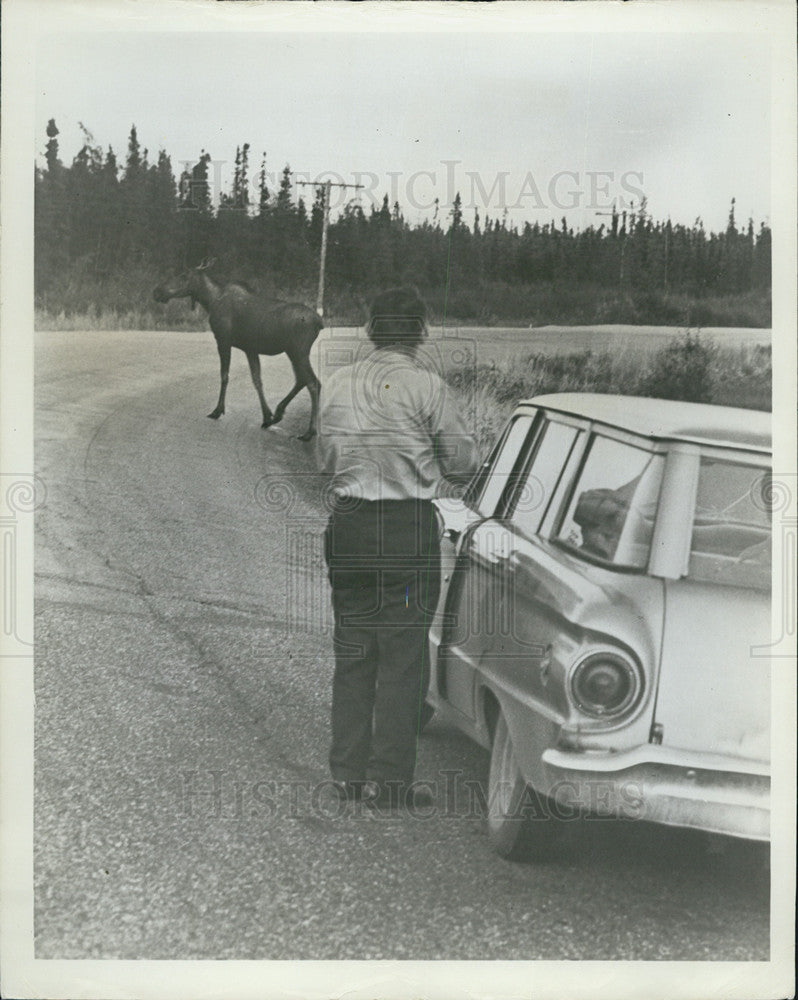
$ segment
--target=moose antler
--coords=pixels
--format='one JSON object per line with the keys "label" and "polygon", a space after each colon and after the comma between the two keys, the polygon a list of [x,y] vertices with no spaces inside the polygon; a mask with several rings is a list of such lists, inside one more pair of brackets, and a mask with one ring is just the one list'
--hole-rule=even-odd
{"label": "moose antler", "polygon": [[207,269],[215,264],[217,258],[206,258],[198,265],[197,270],[203,270]]}

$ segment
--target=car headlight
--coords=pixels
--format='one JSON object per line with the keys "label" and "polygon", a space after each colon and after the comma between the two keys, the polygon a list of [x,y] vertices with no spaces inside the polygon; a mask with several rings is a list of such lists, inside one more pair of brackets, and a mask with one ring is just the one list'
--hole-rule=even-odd
{"label": "car headlight", "polygon": [[617,715],[629,708],[636,699],[640,688],[639,674],[633,662],[620,654],[609,652],[597,652],[588,656],[578,664],[571,677],[571,691],[578,708],[586,714],[599,718]]}

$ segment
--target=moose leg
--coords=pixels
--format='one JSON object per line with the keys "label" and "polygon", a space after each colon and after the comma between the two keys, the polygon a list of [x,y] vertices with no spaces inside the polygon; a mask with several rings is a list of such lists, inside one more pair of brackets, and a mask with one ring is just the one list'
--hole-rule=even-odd
{"label": "moose leg", "polygon": [[316,433],[318,413],[320,389],[321,385],[317,377],[308,364],[310,371],[310,375],[307,383],[307,387],[311,397],[311,415],[308,430],[302,435],[300,435],[300,440],[307,441],[314,437]]}
{"label": "moose leg", "polygon": [[303,434],[298,436],[301,441],[308,441],[316,435],[317,420],[319,401],[320,383],[311,366],[309,359],[305,357],[300,364],[304,384],[307,386],[311,399],[311,413],[309,425],[307,431]]}
{"label": "moose leg", "polygon": [[274,419],[275,423],[281,420],[287,406],[306,385],[311,395],[311,421],[307,432],[299,436],[300,440],[310,440],[315,433],[318,405],[318,399],[320,384],[310,364],[309,359],[298,359],[290,358],[296,379],[294,387],[278,405],[275,412]]}
{"label": "moose leg", "polygon": [[265,399],[261,376],[259,355],[255,352],[247,352],[246,356],[249,364],[252,380],[259,399],[262,411],[263,421],[261,426],[265,428],[271,425],[275,421]]}
{"label": "moose leg", "polygon": [[273,422],[276,423],[281,420],[288,405],[304,386],[303,382],[298,380],[292,389],[278,405],[275,411]]}
{"label": "moose leg", "polygon": [[217,340],[217,345],[220,361],[221,380],[219,397],[215,409],[206,416],[212,419],[218,419],[225,411],[225,400],[229,376],[231,349],[230,345],[222,343]]}

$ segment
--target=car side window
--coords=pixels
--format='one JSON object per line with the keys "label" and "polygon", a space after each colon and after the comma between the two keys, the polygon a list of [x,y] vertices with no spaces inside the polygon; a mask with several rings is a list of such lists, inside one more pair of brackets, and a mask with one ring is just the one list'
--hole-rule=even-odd
{"label": "car side window", "polygon": [[465,493],[463,501],[466,505],[484,516],[489,516],[494,513],[517,462],[522,449],[533,425],[534,417],[529,415],[520,415],[512,420],[487,460],[480,468]]}
{"label": "car side window", "polygon": [[558,485],[564,468],[580,430],[570,425],[550,421],[543,426],[535,444],[534,451],[514,500],[510,521],[528,535],[538,531],[550,501]]}
{"label": "car side window", "polygon": [[771,482],[769,469],[702,457],[700,464],[695,516],[693,526],[688,576],[693,580],[767,590],[771,584],[771,520],[768,500]]}
{"label": "car side window", "polygon": [[592,561],[598,561],[625,568],[644,569],[648,563],[664,466],[664,455],[595,434],[557,537],[559,542]]}

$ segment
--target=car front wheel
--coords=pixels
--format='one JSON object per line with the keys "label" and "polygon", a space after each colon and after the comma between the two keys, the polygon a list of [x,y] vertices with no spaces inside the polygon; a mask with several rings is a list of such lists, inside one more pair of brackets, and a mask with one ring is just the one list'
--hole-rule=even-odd
{"label": "car front wheel", "polygon": [[525,782],[518,765],[505,717],[500,713],[497,720],[492,746],[488,786],[487,821],[489,843],[499,855],[509,860],[542,860],[556,854],[562,845],[564,824],[552,814],[550,800],[539,794]]}

